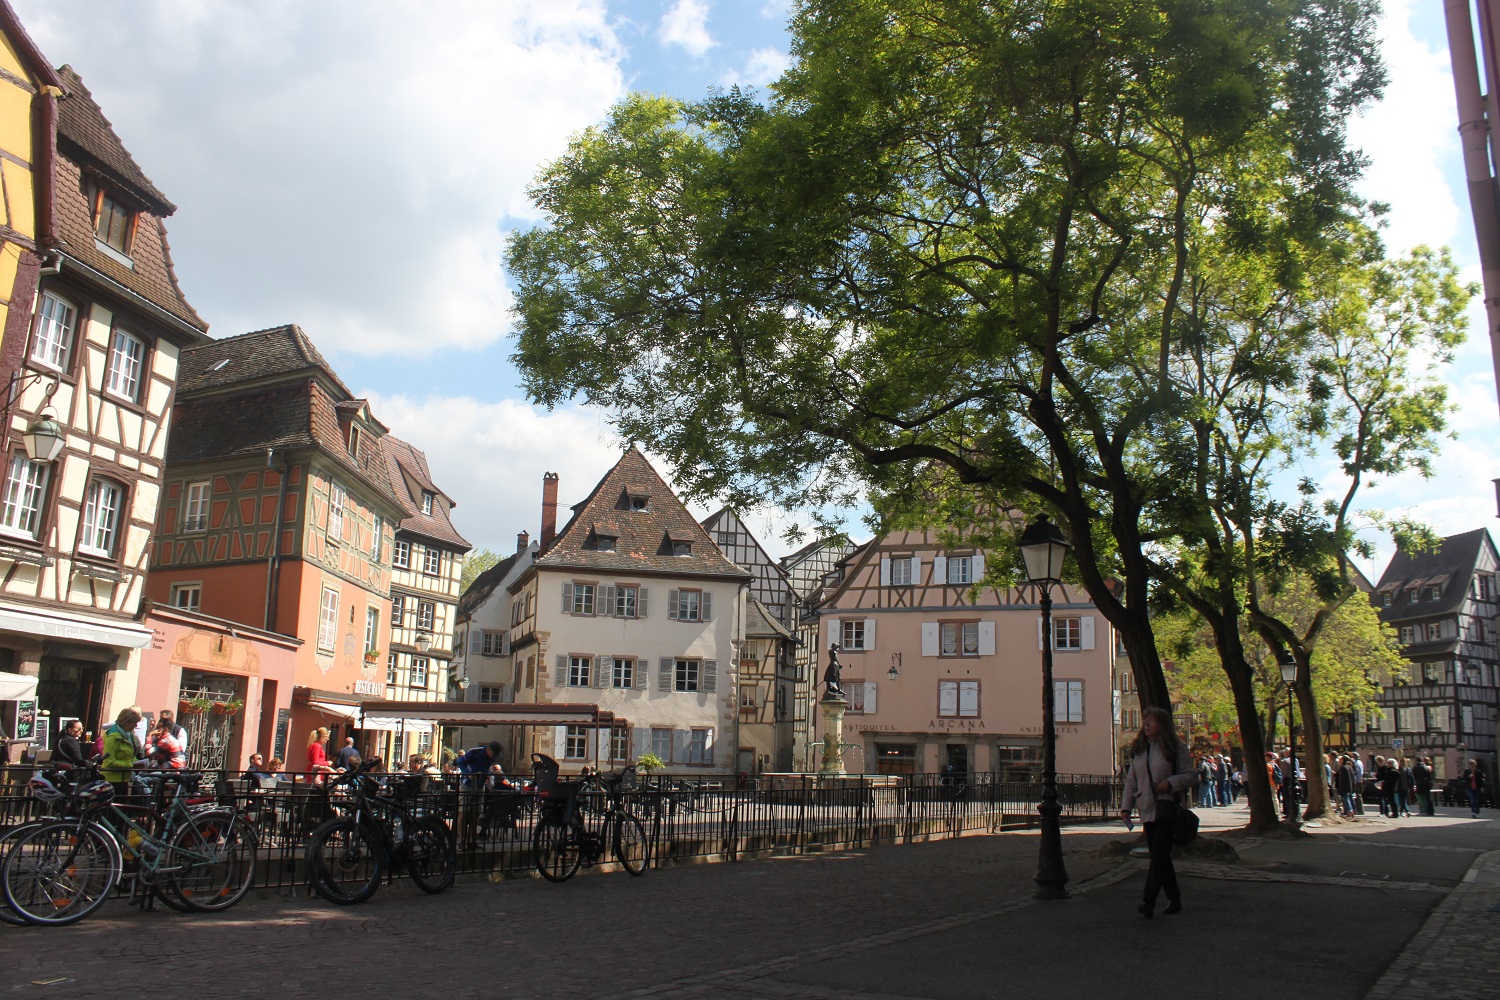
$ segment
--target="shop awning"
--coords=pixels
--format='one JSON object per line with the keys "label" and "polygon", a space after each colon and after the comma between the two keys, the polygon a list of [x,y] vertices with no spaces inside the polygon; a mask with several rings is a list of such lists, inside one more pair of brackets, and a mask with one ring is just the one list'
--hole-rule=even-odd
{"label": "shop awning", "polygon": [[435,727],[431,719],[398,718],[366,716],[357,722],[357,728],[362,731],[404,732],[415,733],[431,733]]}
{"label": "shop awning", "polygon": [[152,640],[152,631],[133,622],[108,622],[75,614],[54,615],[5,606],[0,608],[0,630],[12,631],[78,642],[88,642],[134,649],[145,648]]}
{"label": "shop awning", "polygon": [[8,672],[0,672],[0,700],[17,700],[34,698],[38,684],[38,677]]}
{"label": "shop awning", "polygon": [[310,700],[307,705],[316,710],[350,720],[357,721],[360,711],[359,705],[347,705],[314,700]]}
{"label": "shop awning", "polygon": [[439,724],[449,726],[524,725],[538,726],[570,725],[594,728],[610,728],[618,721],[613,713],[589,704],[523,704],[370,700],[361,705],[366,718],[436,720]]}

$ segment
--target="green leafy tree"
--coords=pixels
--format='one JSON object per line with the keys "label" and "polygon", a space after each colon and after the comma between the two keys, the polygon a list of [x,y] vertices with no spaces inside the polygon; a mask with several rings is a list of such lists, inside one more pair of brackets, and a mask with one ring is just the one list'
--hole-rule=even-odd
{"label": "green leafy tree", "polygon": [[476,551],[472,551],[466,555],[460,581],[460,593],[464,593],[478,576],[498,563],[502,557],[486,548]]}
{"label": "green leafy tree", "polygon": [[[763,105],[736,90],[691,103],[632,95],[544,171],[532,193],[547,223],[513,237],[506,256],[517,291],[518,363],[532,398],[550,405],[575,396],[611,409],[620,434],[668,457],[686,490],[740,507],[769,501],[789,508],[836,506],[867,490],[885,515],[972,526],[980,542],[1012,539],[1015,512],[1051,511],[1071,536],[1078,578],[1125,643],[1144,705],[1170,703],[1151,628],[1152,548],[1178,535],[1177,524],[1155,513],[1177,502],[1181,484],[1161,474],[1144,442],[1185,435],[1198,400],[1183,393],[1175,364],[1191,339],[1183,303],[1202,243],[1212,241],[1218,261],[1258,268],[1272,284],[1296,285],[1301,261],[1344,235],[1360,161],[1345,145],[1343,121],[1380,88],[1371,1],[1233,0],[1217,3],[1009,0],[805,0],[791,24],[797,61]],[[1274,820],[1268,786],[1252,788],[1252,816]]]}

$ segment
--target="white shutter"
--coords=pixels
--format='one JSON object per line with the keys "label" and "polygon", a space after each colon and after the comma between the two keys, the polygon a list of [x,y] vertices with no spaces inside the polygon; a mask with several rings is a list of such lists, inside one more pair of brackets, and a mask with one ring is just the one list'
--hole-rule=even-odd
{"label": "white shutter", "polygon": [[947,558],[943,555],[936,555],[933,561],[933,584],[939,586],[946,584],[947,580]]}
{"label": "white shutter", "polygon": [[658,691],[663,692],[673,692],[675,665],[675,659],[671,657],[660,657],[659,662]]}
{"label": "white shutter", "polygon": [[991,621],[979,621],[978,626],[978,655],[994,655],[996,651],[995,640],[995,623]]}
{"label": "white shutter", "polygon": [[958,686],[959,692],[959,716],[977,716],[979,712],[978,704],[979,692],[977,683],[971,682],[959,682]]}
{"label": "white shutter", "polygon": [[679,591],[675,589],[669,590],[668,611],[668,617],[672,620],[677,620],[679,616]]}
{"label": "white shutter", "polygon": [[973,580],[976,584],[983,580],[984,574],[985,557],[983,552],[976,552],[973,557]]}
{"label": "white shutter", "polygon": [[636,727],[631,730],[630,744],[632,749],[632,760],[637,760],[650,750],[650,729],[645,727]]}
{"label": "white shutter", "polygon": [[921,575],[921,557],[914,554],[911,558],[911,581],[913,586],[919,586],[922,584]]}
{"label": "white shutter", "polygon": [[647,690],[649,682],[649,658],[645,656],[639,656],[636,660],[633,678],[633,685],[635,690]]}
{"label": "white shutter", "polygon": [[881,586],[890,586],[891,578],[891,561],[889,555],[882,555],[880,558],[879,571],[879,581]]}
{"label": "white shutter", "polygon": [[612,684],[613,656],[597,656],[594,661],[594,688],[609,688]]}
{"label": "white shutter", "polygon": [[1085,615],[1080,617],[1081,629],[1081,649],[1086,650],[1095,650],[1095,620],[1093,615]]}
{"label": "white shutter", "polygon": [[688,758],[688,754],[691,738],[691,730],[673,730],[673,746],[672,763],[685,763]]}
{"label": "white shutter", "polygon": [[564,759],[566,748],[566,726],[552,726],[553,734],[553,740],[552,755],[554,759],[560,761]]}
{"label": "white shutter", "polygon": [[954,681],[940,681],[939,686],[939,715],[948,717],[956,716],[958,712],[958,684]]}
{"label": "white shutter", "polygon": [[841,623],[841,619],[835,618],[828,618],[828,640],[824,648],[836,644],[842,644]]}
{"label": "white shutter", "polygon": [[512,651],[511,644],[511,633],[508,631],[502,635],[501,650],[501,654],[506,656],[510,655]]}
{"label": "white shutter", "polygon": [[921,627],[921,655],[925,657],[935,657],[940,655],[939,640],[939,624],[935,622],[922,622]]}
{"label": "white shutter", "polygon": [[706,693],[716,693],[717,685],[717,661],[713,659],[705,659],[701,661],[700,678],[700,690]]}
{"label": "white shutter", "polygon": [[706,731],[705,742],[705,758],[707,763],[711,765],[715,763],[715,729],[710,728]]}
{"label": "white shutter", "polygon": [[568,674],[569,658],[567,654],[557,654],[556,659],[556,667],[555,686],[561,688],[567,686]]}
{"label": "white shutter", "polygon": [[709,591],[705,590],[700,593],[700,620],[706,622],[712,618],[712,596]]}
{"label": "white shutter", "polygon": [[1084,720],[1083,691],[1083,684],[1081,683],[1067,685],[1068,697],[1068,719]]}
{"label": "white shutter", "polygon": [[872,618],[866,618],[864,621],[864,644],[863,648],[866,650],[874,650],[876,647],[876,620]]}
{"label": "white shutter", "polygon": [[[1440,706],[1436,717],[1436,731],[1447,732],[1452,730],[1451,721],[1451,706]],[[1463,707],[1464,720],[1467,724],[1464,731],[1472,730],[1472,709],[1469,705]]]}
{"label": "white shutter", "polygon": [[595,608],[596,613],[600,616],[613,616],[615,612],[615,596],[616,588],[608,585],[603,585],[598,588],[598,602]]}
{"label": "white shutter", "polygon": [[478,654],[482,653],[483,641],[483,633],[479,630],[471,627],[469,642],[469,650],[471,653]]}
{"label": "white shutter", "polygon": [[872,681],[864,682],[864,714],[869,715],[876,714],[878,710],[877,697],[877,683]]}
{"label": "white shutter", "polygon": [[564,583],[562,591],[562,613],[567,614],[572,613],[574,601],[573,587],[573,583]]}
{"label": "white shutter", "polygon": [[643,619],[647,617],[647,605],[648,589],[644,587],[639,587],[637,594],[637,601],[636,614],[637,618]]}

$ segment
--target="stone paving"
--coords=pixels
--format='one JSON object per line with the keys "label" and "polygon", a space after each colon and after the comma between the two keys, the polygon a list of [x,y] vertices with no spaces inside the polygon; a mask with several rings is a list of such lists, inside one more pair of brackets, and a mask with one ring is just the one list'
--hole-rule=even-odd
{"label": "stone paving", "polygon": [[[1145,922],[1135,912],[1144,862],[1095,856],[1096,847],[1125,835],[1118,825],[1067,831],[1065,838],[1073,899],[1041,904],[1030,899],[1037,843],[1034,834],[984,836],[920,845],[654,870],[636,880],[622,874],[584,875],[563,886],[536,881],[469,881],[433,898],[398,883],[362,906],[339,908],[299,895],[250,900],[218,917],[137,912],[115,902],[74,928],[0,928],[0,996],[116,997],[150,988],[291,1000],[337,995],[394,997],[759,997],[942,1000],[1014,996],[1071,997],[1102,991],[1122,999],[1160,1000],[1161,968],[1179,969],[1196,998],[1262,997],[1296,989],[1324,1000],[1437,996],[1450,1000],[1500,996],[1500,915],[1488,909],[1500,902],[1500,822],[1453,817],[1331,825],[1302,842],[1236,839],[1240,863],[1181,862],[1186,913]],[[1192,956],[1226,949],[1258,960],[1230,962],[1231,976],[1192,975]],[[1207,831],[1244,823],[1243,809],[1207,810]]]}

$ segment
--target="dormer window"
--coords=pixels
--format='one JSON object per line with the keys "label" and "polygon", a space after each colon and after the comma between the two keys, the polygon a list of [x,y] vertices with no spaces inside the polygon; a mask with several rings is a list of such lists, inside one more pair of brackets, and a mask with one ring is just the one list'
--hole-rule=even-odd
{"label": "dormer window", "polygon": [[1420,592],[1419,588],[1413,588],[1408,591],[1409,597],[1409,603],[1414,604],[1418,603],[1420,598]]}
{"label": "dormer window", "polygon": [[622,493],[616,504],[617,510],[645,511],[649,509],[649,494],[641,492],[636,492],[626,489]]}
{"label": "dormer window", "polygon": [[656,555],[668,555],[684,557],[692,555],[692,543],[690,539],[680,538],[675,538],[669,533],[665,533]]}
{"label": "dormer window", "polygon": [[433,511],[434,494],[429,491],[423,491],[422,496],[422,513],[426,515],[431,515]]}
{"label": "dormer window", "polygon": [[349,429],[347,446],[348,452],[351,456],[358,460],[360,452],[361,436],[359,427],[355,424],[351,423]]}
{"label": "dormer window", "polygon": [[128,255],[135,217],[135,213],[100,189],[96,192],[95,209],[95,231],[98,241],[123,255]]}
{"label": "dormer window", "polygon": [[1429,599],[1435,601],[1440,600],[1442,595],[1442,586],[1432,586],[1428,588],[1429,592]]}

